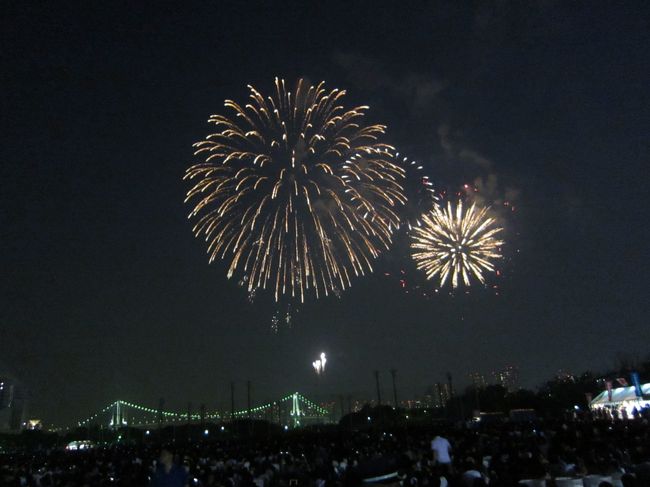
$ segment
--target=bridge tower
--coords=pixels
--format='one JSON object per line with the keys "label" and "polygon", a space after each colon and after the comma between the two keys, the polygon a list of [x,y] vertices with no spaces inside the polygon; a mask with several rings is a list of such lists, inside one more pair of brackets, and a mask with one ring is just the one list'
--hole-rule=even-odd
{"label": "bridge tower", "polygon": [[295,427],[300,425],[300,418],[303,414],[300,408],[299,397],[297,392],[292,395],[292,408],[290,412],[291,420],[292,418],[293,426]]}
{"label": "bridge tower", "polygon": [[109,427],[112,429],[119,429],[120,427],[127,426],[126,410],[124,408],[121,400],[117,400],[113,405],[110,418]]}

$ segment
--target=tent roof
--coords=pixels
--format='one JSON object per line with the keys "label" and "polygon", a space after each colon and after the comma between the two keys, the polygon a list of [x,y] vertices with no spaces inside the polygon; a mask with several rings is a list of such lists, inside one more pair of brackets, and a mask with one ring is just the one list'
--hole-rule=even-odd
{"label": "tent roof", "polygon": [[[632,401],[637,399],[634,386],[630,386],[626,387],[621,387],[612,389],[612,400],[608,401],[608,394],[607,390],[601,392],[591,401],[590,406],[603,405],[622,402],[625,401]],[[650,383],[641,385],[643,396],[650,395]]]}

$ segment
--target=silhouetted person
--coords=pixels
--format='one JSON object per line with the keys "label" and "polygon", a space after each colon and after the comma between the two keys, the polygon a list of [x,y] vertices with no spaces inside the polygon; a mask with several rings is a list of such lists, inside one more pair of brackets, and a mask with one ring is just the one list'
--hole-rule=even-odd
{"label": "silhouetted person", "polygon": [[154,475],[151,484],[154,487],[185,487],[188,485],[187,480],[187,474],[184,468],[179,466],[174,463],[173,453],[164,447],[161,452],[158,464]]}

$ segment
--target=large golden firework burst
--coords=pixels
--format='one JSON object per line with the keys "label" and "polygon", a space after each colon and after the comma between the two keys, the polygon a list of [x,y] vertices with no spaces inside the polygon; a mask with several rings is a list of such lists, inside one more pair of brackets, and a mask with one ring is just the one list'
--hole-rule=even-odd
{"label": "large golden firework burst", "polygon": [[352,277],[372,271],[371,261],[391,245],[393,231],[399,226],[398,209],[406,202],[402,185],[404,173],[393,147],[379,141],[386,128],[381,125],[363,125],[362,120],[366,105],[346,110],[341,103],[346,91],[337,89],[325,90],[323,82],[313,87],[299,79],[293,93],[286,88],[284,80],[275,79],[275,95],[266,97],[249,85],[249,101],[244,107],[227,99],[225,105],[235,116],[212,115],[209,119],[219,130],[194,145],[195,155],[203,160],[187,169],[185,178],[195,182],[185,198],[195,206],[188,217],[195,218],[194,234],[205,238],[211,262],[220,257],[228,263],[227,276],[239,275],[245,279],[249,291],[259,288],[272,288],[276,301],[282,294],[303,299],[310,290],[317,297],[350,287]]}
{"label": "large golden firework burst", "polygon": [[412,229],[411,240],[412,256],[416,263],[417,268],[425,272],[427,279],[438,278],[441,288],[451,276],[451,284],[453,288],[458,287],[461,280],[466,286],[470,286],[472,276],[481,282],[485,282],[484,272],[494,272],[493,260],[501,258],[500,247],[504,242],[495,237],[502,231],[501,227],[495,226],[495,219],[489,216],[487,207],[478,207],[474,203],[465,212],[461,201],[455,206],[448,202],[446,208],[435,205],[434,209],[422,217],[423,225]]}

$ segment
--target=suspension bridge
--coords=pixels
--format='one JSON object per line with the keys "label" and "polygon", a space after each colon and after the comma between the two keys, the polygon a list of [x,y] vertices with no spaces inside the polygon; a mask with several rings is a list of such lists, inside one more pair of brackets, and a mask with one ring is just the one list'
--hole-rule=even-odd
{"label": "suspension bridge", "polygon": [[77,427],[87,427],[96,426],[117,429],[125,427],[147,427],[188,424],[199,422],[221,422],[248,419],[264,420],[289,427],[293,427],[328,422],[330,418],[328,410],[311,401],[298,392],[294,392],[278,400],[254,407],[225,413],[214,411],[209,412],[201,408],[201,413],[192,413],[189,407],[186,413],[169,411],[148,407],[118,399],[89,417],[77,423]]}

